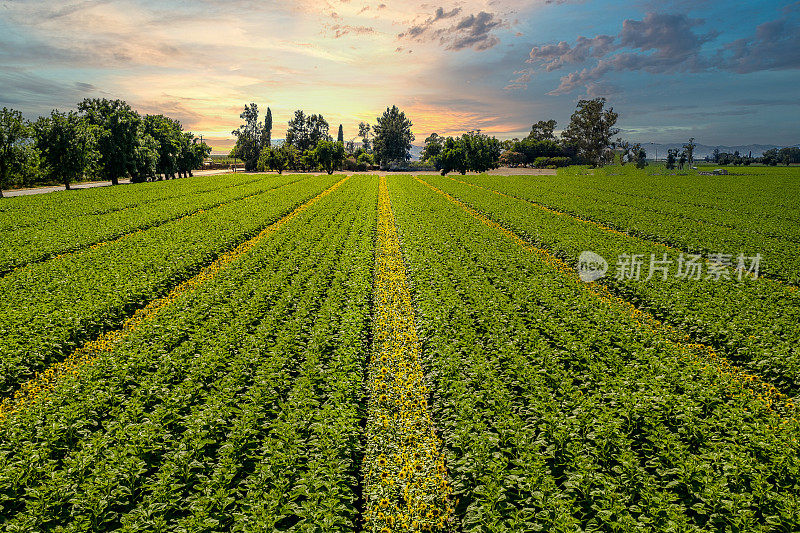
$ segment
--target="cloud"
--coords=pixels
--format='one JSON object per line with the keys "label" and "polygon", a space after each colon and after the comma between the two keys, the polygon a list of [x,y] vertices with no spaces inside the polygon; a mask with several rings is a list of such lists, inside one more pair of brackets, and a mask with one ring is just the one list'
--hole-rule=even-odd
{"label": "cloud", "polygon": [[374,27],[362,26],[357,26],[345,24],[337,24],[329,27],[329,29],[334,33],[334,38],[339,38],[349,34],[358,35],[374,34],[376,31]]}
{"label": "cloud", "polygon": [[420,42],[437,41],[448,50],[456,51],[469,48],[479,51],[487,50],[498,44],[499,40],[492,32],[497,29],[508,26],[507,22],[499,18],[493,13],[482,11],[462,17],[457,23],[445,27],[439,22],[452,19],[462,13],[462,8],[458,7],[448,11],[441,7],[435,10],[434,15],[428,18],[423,22],[411,26],[404,32],[398,34],[398,39],[410,39]]}
{"label": "cloud", "polygon": [[786,16],[758,25],[753,36],[736,40],[725,45],[718,55],[721,63],[720,68],[743,74],[766,70],[780,70],[800,68],[800,24],[797,13],[800,8],[800,2],[787,6]]}
{"label": "cloud", "polygon": [[[581,88],[586,88],[588,94],[597,94],[606,90],[600,80],[612,72],[641,71],[656,74],[683,72],[706,72],[722,70],[743,74],[766,70],[800,69],[800,26],[796,15],[800,7],[800,1],[784,9],[782,17],[759,25],[752,36],[723,44],[713,53],[705,52],[706,45],[719,37],[719,31],[698,32],[698,27],[705,25],[705,20],[690,18],[684,14],[649,13],[641,20],[625,19],[622,24],[622,30],[616,36],[598,35],[592,38],[581,36],[572,44],[564,41],[532,47],[528,60],[536,68],[549,72],[561,69],[569,65],[589,65],[562,76],[558,87],[548,93],[554,95],[570,93]],[[507,88],[525,88],[513,78]]]}

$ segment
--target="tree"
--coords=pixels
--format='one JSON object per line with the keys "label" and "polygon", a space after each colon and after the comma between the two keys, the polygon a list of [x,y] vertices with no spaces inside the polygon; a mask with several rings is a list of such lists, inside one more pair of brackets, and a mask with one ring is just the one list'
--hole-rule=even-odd
{"label": "tree", "polygon": [[328,174],[332,174],[343,162],[346,156],[343,143],[339,142],[334,142],[327,140],[320,140],[313,151],[314,159]]}
{"label": "tree", "polygon": [[496,138],[487,136],[477,131],[471,131],[458,138],[447,138],[444,142],[441,152],[434,160],[443,175],[454,170],[464,174],[469,171],[484,172],[498,167],[500,163],[501,143]]}
{"label": "tree", "polygon": [[634,163],[639,168],[643,168],[647,166],[646,153],[640,143],[633,144],[627,141],[620,139],[618,139],[616,143],[617,148],[622,151],[620,158],[620,164],[623,165],[627,162]]}
{"label": "tree", "polygon": [[281,174],[283,170],[290,166],[291,160],[291,156],[289,150],[294,148],[290,145],[284,144],[282,146],[276,147],[266,147],[263,149],[259,159],[258,169],[263,171],[266,170],[274,170]]}
{"label": "tree", "polygon": [[693,156],[696,145],[694,142],[695,138],[693,137],[689,139],[687,144],[683,146],[684,150],[685,150],[689,166],[692,166],[694,161],[694,156]]}
{"label": "tree", "polygon": [[244,106],[244,111],[240,114],[240,118],[244,120],[244,124],[240,125],[238,129],[231,132],[237,139],[234,149],[235,158],[236,157],[244,161],[246,171],[255,170],[261,150],[261,146],[264,141],[265,134],[263,125],[258,120],[259,114],[257,104],[253,103]]}
{"label": "tree", "polygon": [[367,151],[371,151],[371,145],[370,141],[371,135],[371,126],[367,123],[363,121],[359,123],[359,128],[358,137],[361,137],[362,141],[362,148]]}
{"label": "tree", "polygon": [[309,116],[307,120],[308,138],[310,145],[305,149],[309,150],[313,150],[320,141],[333,141],[329,133],[329,124],[321,114],[314,114]]}
{"label": "tree", "polygon": [[677,159],[678,149],[668,149],[668,152],[666,160],[666,168],[671,170],[675,168]]}
{"label": "tree", "polygon": [[181,148],[181,143],[182,127],[180,123],[163,115],[146,115],[143,120],[145,134],[151,135],[158,143],[158,156],[154,173],[159,174],[164,174],[165,178],[174,177],[178,164],[178,158]]}
{"label": "tree", "polygon": [[679,155],[678,162],[678,166],[681,171],[684,167],[687,162],[688,157],[687,152],[686,150],[682,150]]}
{"label": "tree", "polygon": [[70,190],[70,183],[81,177],[92,167],[99,156],[95,150],[96,140],[93,127],[89,126],[84,118],[73,111],[64,113],[53,110],[49,117],[40,117],[32,126],[33,133],[37,147],[47,168],[49,175],[65,185],[66,189]]}
{"label": "tree", "polygon": [[434,159],[441,151],[445,139],[434,132],[425,139],[425,145],[420,156],[422,161],[428,161]]}
{"label": "tree", "polygon": [[555,141],[556,139],[553,132],[557,124],[556,120],[539,121],[532,125],[531,131],[527,138],[536,141]]}
{"label": "tree", "polygon": [[30,136],[30,129],[27,123],[23,118],[21,112],[4,107],[0,113],[0,197],[3,197],[2,190],[8,187],[10,179],[11,172],[21,167],[24,161],[21,149],[21,144]]}
{"label": "tree", "polygon": [[779,151],[776,147],[768,150],[763,153],[762,162],[763,164],[771,166],[776,166],[780,160]]}
{"label": "tree", "polygon": [[143,129],[141,117],[127,103],[121,100],[93,99],[86,99],[77,105],[90,125],[97,127],[97,151],[99,155],[99,172],[102,177],[111,181],[114,185],[118,184],[119,178],[134,172],[139,138]]}
{"label": "tree", "polygon": [[592,100],[579,100],[576,110],[572,115],[570,124],[562,134],[563,141],[568,144],[574,146],[581,157],[595,166],[602,165],[608,149],[612,147],[612,137],[619,133],[619,129],[614,127],[619,116],[611,108],[604,110],[606,98],[596,98]]}
{"label": "tree", "polygon": [[517,167],[525,164],[526,159],[524,154],[511,150],[507,150],[502,153],[500,157],[499,162],[501,166],[510,167]]}
{"label": "tree", "polygon": [[[143,182],[149,179],[154,179],[156,175],[159,158],[160,144],[152,135],[144,133],[138,138],[132,168],[130,172],[132,182]],[[164,175],[167,180],[171,175]],[[177,170],[177,157],[175,170]],[[171,176],[174,180],[174,172]]]}
{"label": "tree", "polygon": [[[178,167],[179,173],[183,173],[183,177],[188,177],[193,175],[192,171],[201,166],[206,157],[210,154],[211,148],[205,143],[200,141],[192,133],[187,132],[182,135],[181,142],[181,150],[178,159]],[[256,169],[255,165],[252,169]]]}
{"label": "tree", "polygon": [[411,143],[415,138],[411,131],[412,123],[398,107],[394,105],[390,108],[387,108],[381,117],[377,117],[373,130],[374,134],[373,145],[377,160],[382,165],[395,160],[407,161],[410,157]]}
{"label": "tree", "polygon": [[271,135],[273,126],[273,122],[271,110],[268,106],[264,122],[263,135],[262,150],[266,147],[271,147]]}
{"label": "tree", "polygon": [[631,151],[633,156],[632,162],[635,163],[636,167],[640,169],[644,168],[648,165],[647,160],[647,155],[645,149],[641,146],[642,145],[638,143],[633,146]]}
{"label": "tree", "polygon": [[787,166],[791,164],[795,164],[800,163],[800,148],[796,147],[783,147],[778,152],[778,159]]}
{"label": "tree", "polygon": [[295,147],[301,151],[308,150],[310,143],[308,129],[308,123],[305,114],[302,110],[296,110],[293,119],[289,120],[285,140],[286,143]]}
{"label": "tree", "polygon": [[344,146],[344,137],[342,124],[340,124],[338,129],[337,142],[342,143]]}

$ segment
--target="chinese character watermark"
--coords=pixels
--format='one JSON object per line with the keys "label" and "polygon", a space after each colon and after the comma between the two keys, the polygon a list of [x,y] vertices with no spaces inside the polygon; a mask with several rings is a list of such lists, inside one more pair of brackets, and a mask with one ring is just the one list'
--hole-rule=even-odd
{"label": "chinese character watermark", "polygon": [[[758,279],[763,257],[758,253],[754,256],[747,256],[741,252],[737,255],[722,253],[710,253],[705,257],[700,254],[687,254],[681,253],[674,259],[664,252],[660,257],[655,254],[649,254],[649,262],[646,254],[624,253],[617,257],[616,269],[612,276],[618,280],[650,280],[654,278],[665,281],[671,277],[678,279],[716,281],[736,279],[741,281],[746,277]],[[589,251],[585,251],[580,254],[577,269],[581,280],[588,282],[595,281],[605,276],[609,269],[608,262],[599,254]]]}

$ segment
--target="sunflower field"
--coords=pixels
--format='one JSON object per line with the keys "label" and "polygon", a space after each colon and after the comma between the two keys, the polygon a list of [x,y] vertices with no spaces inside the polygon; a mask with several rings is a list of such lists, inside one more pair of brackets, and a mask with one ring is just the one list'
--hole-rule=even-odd
{"label": "sunflower field", "polygon": [[619,167],[594,169],[562,168],[557,176],[257,175],[215,176],[4,199],[0,214],[0,532],[540,532],[800,532],[800,429],[796,401],[800,393],[800,212],[791,199],[800,197],[797,169],[750,169],[730,176],[672,176]]}

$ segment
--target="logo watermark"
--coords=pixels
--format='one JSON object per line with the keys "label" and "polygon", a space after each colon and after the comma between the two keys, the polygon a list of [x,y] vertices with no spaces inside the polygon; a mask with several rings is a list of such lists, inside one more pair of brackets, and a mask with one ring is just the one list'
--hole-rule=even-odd
{"label": "logo watermark", "polygon": [[608,270],[608,263],[602,256],[590,251],[585,251],[580,254],[578,265],[578,272],[582,281],[587,282],[591,282],[601,278],[605,275]]}
{"label": "logo watermark", "polygon": [[[729,280],[735,278],[741,281],[746,277],[758,279],[762,258],[760,253],[753,256],[747,256],[742,253],[737,254],[711,253],[706,256],[699,254],[681,254],[675,259],[664,253],[660,258],[655,254],[649,254],[649,260],[647,254],[623,253],[617,257],[613,278],[620,280],[649,280],[655,278],[665,280],[671,277],[678,279],[695,280]],[[577,268],[580,279],[586,282],[592,282],[604,277],[609,270],[608,262],[600,255],[591,251],[583,251],[579,257]]]}

